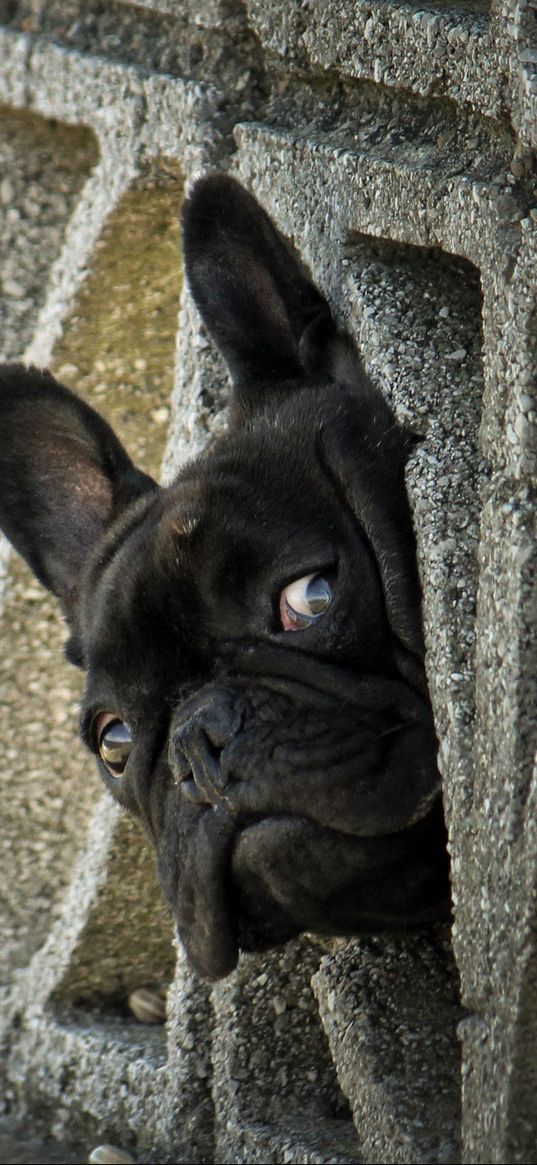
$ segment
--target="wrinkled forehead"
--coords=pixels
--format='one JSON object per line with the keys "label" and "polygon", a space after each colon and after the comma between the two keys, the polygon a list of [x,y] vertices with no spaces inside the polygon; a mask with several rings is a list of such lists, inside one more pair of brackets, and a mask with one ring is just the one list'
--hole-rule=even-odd
{"label": "wrinkled forehead", "polygon": [[165,655],[171,634],[187,655],[203,649],[204,618],[224,575],[232,577],[238,594],[242,583],[270,570],[282,575],[305,566],[323,566],[341,533],[342,513],[316,458],[310,433],[278,431],[272,426],[224,443],[186,468],[174,484],[135,504],[105,537],[88,571],[85,594],[84,625],[87,648],[94,659],[109,655],[111,635],[125,658],[135,656],[140,635]]}
{"label": "wrinkled forehead", "polygon": [[325,565],[330,555],[330,547],[341,539],[344,519],[330,483],[326,479],[311,447],[303,457],[300,449],[289,449],[286,441],[269,450],[254,444],[236,458],[232,449],[212,464],[207,464],[203,475],[197,483],[197,492],[186,511],[180,488],[177,496],[170,495],[168,512],[163,522],[179,545],[186,548],[201,588],[210,583],[218,586],[222,572],[231,572],[237,583],[251,581],[260,575],[285,575],[311,562],[312,567]]}
{"label": "wrinkled forehead", "polygon": [[229,435],[182,475],[168,492],[167,506],[188,528],[195,526],[198,532],[210,530],[213,538],[220,529],[224,538],[231,536],[239,526],[245,526],[251,534],[261,528],[268,539],[275,529],[278,537],[282,531],[295,529],[313,522],[320,510],[326,518],[327,511],[333,509],[333,492],[319,459],[317,447],[317,426],[311,412],[292,410],[289,402],[284,402],[272,415],[256,417],[253,424]]}
{"label": "wrinkled forehead", "polygon": [[192,569],[188,551],[189,507],[167,506],[165,491],[159,491],[135,505],[111,528],[97,549],[86,575],[83,595],[81,629],[86,664],[92,670],[120,677],[147,671],[164,672],[170,649],[171,629],[176,645],[184,638],[186,652],[190,636],[187,631],[196,621],[193,603]]}

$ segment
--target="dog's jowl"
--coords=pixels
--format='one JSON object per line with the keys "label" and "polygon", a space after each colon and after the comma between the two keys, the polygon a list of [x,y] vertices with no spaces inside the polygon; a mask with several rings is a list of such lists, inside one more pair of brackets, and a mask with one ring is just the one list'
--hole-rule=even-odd
{"label": "dog's jowl", "polygon": [[87,671],[81,732],[112,795],[141,820],[156,850],[160,881],[193,966],[208,979],[223,976],[235,966],[239,950],[260,950],[305,930],[330,935],[406,927],[443,916],[449,909],[448,874],[434,728],[425,679],[415,547],[404,481],[405,462],[414,442],[365,375],[348,338],[338,332],[326,302],[255,200],[230,178],[216,175],[199,181],[184,208],[185,265],[193,298],[232,375],[233,393],[228,429],[166,489],[136,469],[109,425],[47,373],[7,364],[0,374],[0,525],[43,583],[58,596],[70,628],[68,657]]}

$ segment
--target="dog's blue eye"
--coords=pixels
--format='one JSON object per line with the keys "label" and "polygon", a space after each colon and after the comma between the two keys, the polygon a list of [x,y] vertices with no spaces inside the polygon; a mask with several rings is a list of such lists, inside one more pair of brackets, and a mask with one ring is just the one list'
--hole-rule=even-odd
{"label": "dog's blue eye", "polygon": [[107,713],[102,713],[97,717],[96,728],[96,735],[98,751],[100,756],[113,776],[121,776],[125,770],[133,744],[132,734],[130,728],[124,721]]}
{"label": "dog's blue eye", "polygon": [[279,608],[280,618],[282,629],[288,631],[294,631],[303,629],[312,624],[322,616],[332,601],[334,586],[333,579],[330,574],[311,574],[297,579],[285,587],[281,592]]}

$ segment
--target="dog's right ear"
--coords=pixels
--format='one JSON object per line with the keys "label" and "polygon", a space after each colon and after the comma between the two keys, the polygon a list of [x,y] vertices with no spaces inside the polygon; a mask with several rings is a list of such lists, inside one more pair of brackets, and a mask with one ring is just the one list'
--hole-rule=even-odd
{"label": "dog's right ear", "polygon": [[185,270],[194,299],[231,372],[236,398],[243,404],[253,403],[270,386],[277,389],[292,387],[291,382],[328,371],[333,344],[341,341],[327,302],[311,280],[306,270],[255,198],[235,180],[227,175],[217,174],[199,179],[182,209]]}
{"label": "dog's right ear", "polygon": [[98,414],[46,372],[20,365],[0,365],[0,528],[28,563],[39,580],[58,597],[70,622],[75,620],[82,570],[89,554],[108,527],[127,505],[149,490],[157,488],[151,478],[136,469],[110,427]]}

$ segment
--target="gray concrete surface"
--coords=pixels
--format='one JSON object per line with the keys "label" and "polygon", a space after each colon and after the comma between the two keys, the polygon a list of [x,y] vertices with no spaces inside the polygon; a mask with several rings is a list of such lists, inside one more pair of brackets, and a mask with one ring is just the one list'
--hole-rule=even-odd
{"label": "gray concrete surface", "polygon": [[[228,381],[182,285],[176,216],[185,184],[206,168],[228,168],[250,187],[307,259],[340,319],[353,329],[374,377],[405,419],[424,435],[408,474],[423,582],[428,671],[438,732],[453,868],[454,926],[402,940],[338,943],[331,950],[306,939],[266,958],[244,957],[230,979],[210,992],[191,976],[174,941],[141,837],[105,800],[76,740],[76,678],[61,659],[62,621],[21,566],[1,551],[0,751],[2,812],[0,904],[2,1094],[4,1111],[24,1129],[42,1128],[61,1146],[114,1142],[147,1162],[533,1162],[537,1159],[536,788],[535,480],[537,449],[537,170],[537,47],[534,0],[431,0],[424,6],[396,1],[170,0],[0,0],[0,353],[48,364],[112,418],[143,463],[169,477],[223,422]],[[167,1030],[139,1025],[124,1006],[133,985],[170,980]],[[83,1160],[29,1144],[20,1131],[23,1160]]]}
{"label": "gray concrete surface", "polygon": [[88,1158],[87,1148],[83,1147],[76,1151],[36,1135],[31,1125],[18,1125],[0,1121],[0,1165],[84,1165]]}

